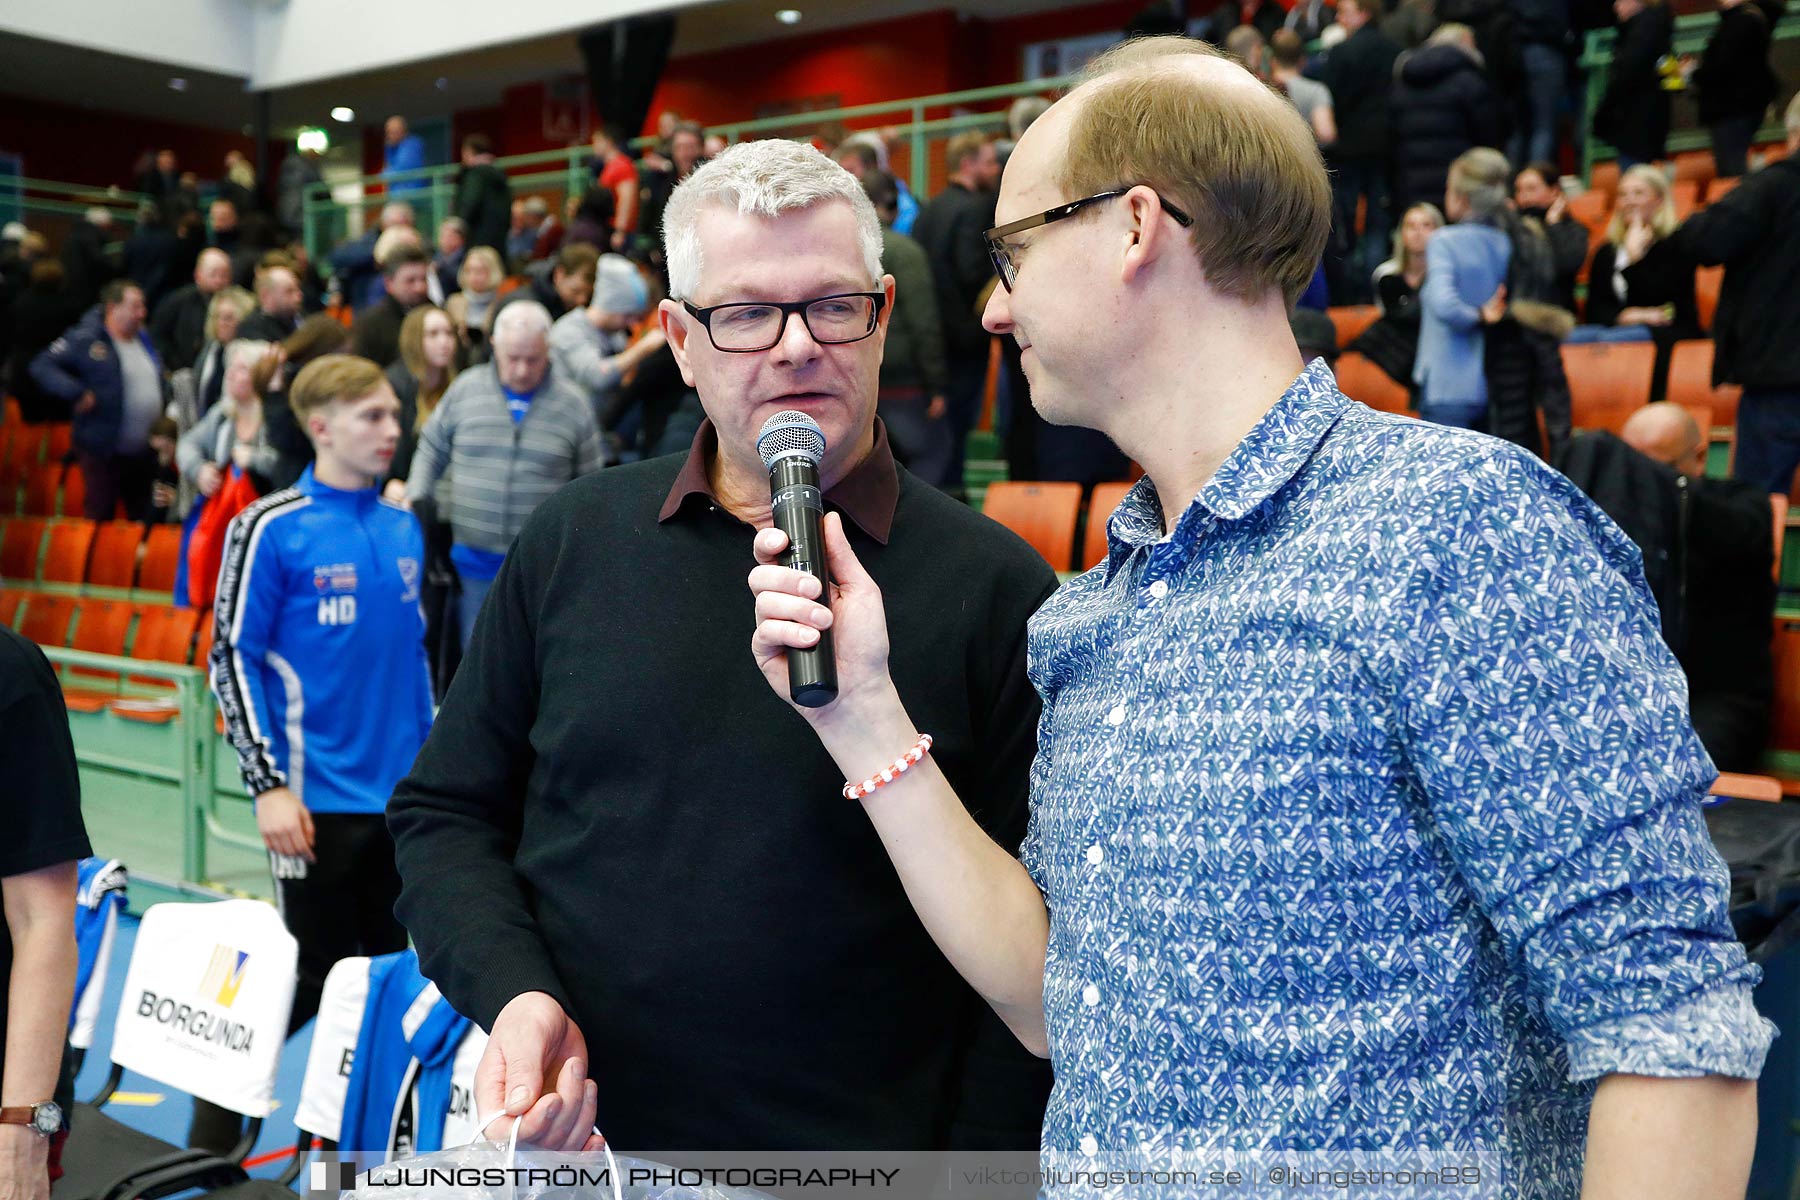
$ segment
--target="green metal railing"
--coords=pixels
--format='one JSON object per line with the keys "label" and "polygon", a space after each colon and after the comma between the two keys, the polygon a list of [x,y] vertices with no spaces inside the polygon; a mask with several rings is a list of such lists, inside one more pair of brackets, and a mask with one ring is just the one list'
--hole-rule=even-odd
{"label": "green metal railing", "polygon": [[[1587,74],[1582,128],[1592,130],[1594,116],[1607,85],[1607,70],[1617,38],[1616,29],[1590,30],[1579,64]],[[1700,55],[1718,22],[1718,13],[1701,13],[1677,17],[1674,22],[1673,53],[1678,56]],[[1710,147],[1710,133],[1704,128],[1674,130],[1667,140],[1666,149],[1669,154]],[[1581,173],[1584,179],[1589,179],[1594,161],[1616,158],[1616,150],[1591,134],[1584,139]],[[1776,42],[1800,39],[1800,14],[1790,14],[1781,18],[1772,34]],[[1758,131],[1755,142],[1780,141],[1786,137],[1784,127],[1778,117]]]}
{"label": "green metal railing", "polygon": [[[55,666],[108,672],[115,680],[75,676],[71,683],[89,691],[115,691],[122,698],[154,700],[173,704],[176,715],[164,726],[133,723],[109,713],[90,714],[70,713],[78,766],[116,778],[173,788],[180,798],[180,878],[155,880],[155,873],[134,869],[134,888],[145,874],[165,893],[217,895],[217,886],[209,884],[209,846],[218,842],[262,856],[266,851],[261,840],[228,827],[220,815],[221,795],[216,786],[219,739],[214,728],[215,709],[204,670],[192,666],[126,658],[46,645],[42,651]],[[105,732],[116,733],[122,726],[165,731],[176,752],[172,757],[132,753],[115,738],[92,736]],[[164,681],[173,690],[157,690],[125,681],[127,675]],[[103,831],[95,828],[96,841],[103,841]]]}
{"label": "green metal railing", "polygon": [[[802,134],[819,126],[856,121],[879,126],[885,116],[908,146],[908,181],[915,194],[922,196],[928,191],[931,141],[964,132],[997,130],[1005,126],[1004,109],[933,116],[933,111],[983,105],[1060,90],[1074,81],[1072,76],[1048,79],[709,126],[708,133],[721,135],[733,143],[749,137]],[[360,176],[353,180],[309,185],[304,198],[304,235],[309,255],[316,261],[348,233],[351,210],[375,208],[397,199],[413,205],[419,227],[429,229],[452,212],[458,165],[446,164],[401,172]],[[586,164],[591,152],[586,144],[566,148],[495,159],[515,190],[549,189],[574,197],[587,188],[590,177]],[[356,196],[342,200],[333,198],[334,189],[356,189]],[[633,149],[652,145],[654,138],[635,138]],[[395,184],[420,185],[397,193],[392,190]]]}

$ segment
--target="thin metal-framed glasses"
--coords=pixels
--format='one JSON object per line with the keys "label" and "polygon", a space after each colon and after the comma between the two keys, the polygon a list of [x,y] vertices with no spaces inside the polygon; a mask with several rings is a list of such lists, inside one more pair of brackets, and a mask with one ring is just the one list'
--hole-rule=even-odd
{"label": "thin metal-framed glasses", "polygon": [[[1068,218],[1089,205],[1126,195],[1132,187],[1120,187],[1050,208],[1038,214],[987,230],[984,236],[992,263],[1003,286],[1010,292],[1016,278],[1017,266],[1012,257],[1012,250],[1004,239],[1022,232]],[[1158,194],[1163,211],[1184,228],[1193,225],[1193,219]]]}
{"label": "thin metal-framed glasses", "polygon": [[735,302],[701,308],[683,300],[684,309],[703,324],[714,347],[722,352],[745,353],[765,351],[780,343],[791,315],[798,314],[812,339],[823,346],[857,342],[873,335],[886,297],[884,292],[854,292],[836,294],[792,302]]}

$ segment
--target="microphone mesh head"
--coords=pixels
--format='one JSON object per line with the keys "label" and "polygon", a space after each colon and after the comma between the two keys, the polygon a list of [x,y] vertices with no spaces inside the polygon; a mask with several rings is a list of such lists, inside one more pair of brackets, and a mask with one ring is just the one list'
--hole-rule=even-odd
{"label": "microphone mesh head", "polygon": [[758,435],[757,448],[765,467],[771,469],[777,459],[793,454],[803,455],[816,466],[821,462],[826,448],[826,439],[817,422],[806,413],[795,410],[784,410],[770,417]]}

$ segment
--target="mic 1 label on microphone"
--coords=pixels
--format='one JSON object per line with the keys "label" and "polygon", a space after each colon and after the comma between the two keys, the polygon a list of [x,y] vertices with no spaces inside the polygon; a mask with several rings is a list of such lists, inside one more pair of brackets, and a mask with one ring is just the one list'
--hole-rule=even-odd
{"label": "mic 1 label on microphone", "polygon": [[772,508],[778,509],[786,505],[800,505],[822,513],[822,496],[818,488],[810,485],[795,485],[781,490],[772,498]]}

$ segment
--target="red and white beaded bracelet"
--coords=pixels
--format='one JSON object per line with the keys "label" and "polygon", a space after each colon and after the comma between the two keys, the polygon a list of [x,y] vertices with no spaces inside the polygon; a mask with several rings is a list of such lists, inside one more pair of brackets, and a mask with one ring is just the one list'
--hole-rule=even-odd
{"label": "red and white beaded bracelet", "polygon": [[868,796],[881,787],[892,782],[921,760],[931,748],[933,740],[930,734],[921,733],[917,742],[892,764],[859,784],[846,782],[841,792],[846,799],[856,799]]}

